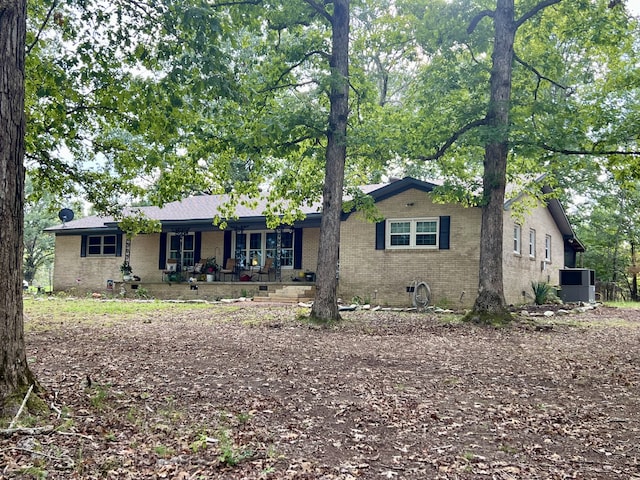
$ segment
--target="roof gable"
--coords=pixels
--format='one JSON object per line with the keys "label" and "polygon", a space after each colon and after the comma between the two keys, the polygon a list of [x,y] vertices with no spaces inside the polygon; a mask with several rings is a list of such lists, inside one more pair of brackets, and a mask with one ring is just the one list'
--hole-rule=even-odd
{"label": "roof gable", "polygon": [[405,177],[402,179],[393,181],[390,183],[380,185],[376,188],[368,192],[363,187],[363,191],[371,195],[376,202],[389,198],[411,189],[416,189],[428,193],[438,186],[433,183],[420,180],[410,177]]}

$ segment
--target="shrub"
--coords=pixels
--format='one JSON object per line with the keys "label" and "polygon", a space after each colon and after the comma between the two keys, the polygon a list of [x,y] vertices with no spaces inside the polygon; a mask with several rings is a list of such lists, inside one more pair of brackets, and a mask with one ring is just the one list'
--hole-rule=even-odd
{"label": "shrub", "polygon": [[551,287],[548,283],[544,282],[532,282],[532,287],[534,295],[534,300],[536,305],[541,305],[547,303],[551,293]]}

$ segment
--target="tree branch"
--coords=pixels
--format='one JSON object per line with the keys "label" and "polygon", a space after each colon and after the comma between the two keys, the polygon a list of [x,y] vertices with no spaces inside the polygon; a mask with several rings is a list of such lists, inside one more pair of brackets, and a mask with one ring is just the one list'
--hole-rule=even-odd
{"label": "tree branch", "polygon": [[315,55],[319,55],[325,57],[325,59],[329,59],[331,57],[327,53],[319,50],[306,53],[300,60],[292,65],[288,68],[283,71],[276,81],[273,86],[262,90],[260,93],[264,93],[276,89],[284,77],[311,57]]}
{"label": "tree branch", "polygon": [[28,56],[39,40],[40,36],[49,22],[54,10],[57,6],[58,3],[57,0],[54,0],[51,5],[48,12],[37,33],[34,40],[31,44],[26,47],[25,55]]}
{"label": "tree branch", "polygon": [[539,146],[549,151],[554,153],[558,153],[568,155],[628,155],[635,156],[640,155],[640,151],[631,151],[609,150],[598,151],[594,150],[577,150],[556,148],[544,143]]}
{"label": "tree branch", "polygon": [[19,409],[10,424],[8,428],[9,430],[13,429],[26,404],[31,393],[34,387],[32,383],[26,393],[21,405],[20,405]]}
{"label": "tree branch", "polygon": [[262,3],[262,0],[237,0],[239,1],[219,2],[214,2],[210,5],[215,8],[220,7],[234,6],[243,5],[258,5]]}
{"label": "tree branch", "polygon": [[318,82],[315,80],[310,80],[305,82],[277,84],[263,89],[257,93],[263,94],[269,92],[277,91],[279,90],[291,88],[295,89],[309,85],[317,84]]}
{"label": "tree branch", "polygon": [[328,22],[332,24],[333,22],[333,17],[327,12],[325,8],[314,0],[305,0],[306,3],[310,6],[318,13],[325,18]]}
{"label": "tree branch", "polygon": [[435,154],[428,156],[418,156],[417,159],[425,161],[436,160],[442,157],[446,152],[457,140],[461,136],[468,131],[474,128],[487,124],[487,120],[485,116],[485,118],[479,119],[467,124],[454,133],[437,151]]}
{"label": "tree branch", "polygon": [[477,65],[481,67],[488,73],[490,73],[491,69],[478,60],[471,46],[466,42],[465,42],[461,44],[466,48],[468,52],[471,57],[471,60]]}
{"label": "tree branch", "polygon": [[527,12],[515,22],[515,28],[517,29],[525,22],[534,16],[542,10],[552,5],[560,3],[563,0],[545,0],[535,5],[532,9]]}
{"label": "tree branch", "polygon": [[[154,6],[152,2],[148,2],[144,0],[122,0],[121,3],[123,8],[130,10],[133,17],[139,16],[138,12],[142,12],[142,15],[150,21],[160,25],[160,19],[163,14],[159,6]],[[134,9],[138,10],[137,13]]]}
{"label": "tree branch", "polygon": [[[303,142],[310,140],[316,140],[319,138],[318,137],[310,135],[306,135],[281,143],[277,144],[277,146],[282,147],[290,147],[298,145]],[[321,135],[326,135],[326,132],[322,131],[320,131]],[[308,127],[313,129],[313,126],[306,125],[308,126]]]}
{"label": "tree branch", "polygon": [[514,59],[523,66],[527,69],[534,73],[539,79],[545,80],[559,88],[563,90],[571,90],[571,88],[563,85],[545,76],[541,73],[534,67],[523,60],[516,54],[514,54]]}
{"label": "tree branch", "polygon": [[0,436],[12,436],[15,434],[33,435],[53,433],[54,429],[54,425],[47,425],[49,426],[26,428],[28,427],[22,427],[7,429],[0,429]]}
{"label": "tree branch", "polygon": [[473,32],[479,23],[484,17],[488,17],[493,18],[494,16],[494,11],[490,10],[484,10],[479,13],[473,18],[472,19],[467,29],[467,33],[469,34],[473,33]]}

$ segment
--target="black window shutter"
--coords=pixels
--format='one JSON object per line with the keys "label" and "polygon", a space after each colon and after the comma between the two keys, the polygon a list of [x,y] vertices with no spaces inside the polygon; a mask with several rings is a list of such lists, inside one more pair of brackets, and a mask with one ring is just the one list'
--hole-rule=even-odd
{"label": "black window shutter", "polygon": [[115,256],[119,257],[122,256],[122,249],[123,241],[122,243],[123,238],[123,235],[121,234],[117,234],[116,237],[116,252]]}
{"label": "black window shutter", "polygon": [[223,261],[222,265],[226,267],[226,260],[231,257],[232,253],[232,230],[224,230],[223,251]]}
{"label": "black window shutter", "polygon": [[159,256],[159,269],[165,270],[166,266],[166,257],[167,237],[167,233],[163,231],[160,235]]}
{"label": "black window shutter", "polygon": [[450,216],[441,216],[439,223],[439,249],[446,250],[450,249]]}
{"label": "black window shutter", "polygon": [[81,249],[80,256],[82,257],[86,257],[87,255],[87,250],[88,236],[86,235],[82,235],[81,238]]}
{"label": "black window shutter", "polygon": [[302,268],[303,240],[302,242],[303,234],[303,228],[294,228],[294,235],[293,239],[294,245],[294,269],[298,270]]}
{"label": "black window shutter", "polygon": [[194,263],[199,263],[201,259],[202,234],[202,232],[195,232],[194,258]]}
{"label": "black window shutter", "polygon": [[386,221],[376,222],[376,226],[375,249],[378,250],[385,250],[385,233],[386,235],[385,229]]}

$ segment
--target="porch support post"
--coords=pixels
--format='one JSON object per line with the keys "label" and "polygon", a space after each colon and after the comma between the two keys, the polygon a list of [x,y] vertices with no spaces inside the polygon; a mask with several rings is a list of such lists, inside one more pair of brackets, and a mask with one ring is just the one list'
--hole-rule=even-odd
{"label": "porch support post", "polygon": [[125,247],[124,262],[126,263],[130,263],[131,245],[131,239],[129,235],[125,235]]}
{"label": "porch support post", "polygon": [[282,254],[282,228],[278,227],[276,230],[276,247],[275,270],[275,276],[277,281],[282,282],[281,262]]}

